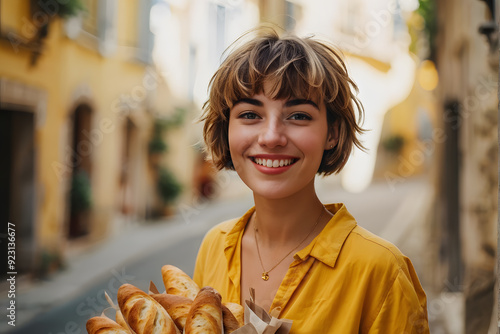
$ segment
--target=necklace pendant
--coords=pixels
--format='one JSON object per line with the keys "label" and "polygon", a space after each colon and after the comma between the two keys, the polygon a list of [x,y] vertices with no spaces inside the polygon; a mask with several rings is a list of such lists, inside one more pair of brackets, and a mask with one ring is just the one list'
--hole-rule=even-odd
{"label": "necklace pendant", "polygon": [[268,281],[269,280],[269,276],[268,272],[263,272],[262,274],[262,278],[264,281]]}

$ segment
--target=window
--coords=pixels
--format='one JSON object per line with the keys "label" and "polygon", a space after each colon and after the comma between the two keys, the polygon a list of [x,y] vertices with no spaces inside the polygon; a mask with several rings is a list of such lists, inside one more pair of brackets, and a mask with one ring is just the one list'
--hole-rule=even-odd
{"label": "window", "polygon": [[83,22],[82,26],[83,30],[95,36],[99,35],[98,34],[98,12],[97,10],[98,0],[83,0],[86,10],[84,15]]}

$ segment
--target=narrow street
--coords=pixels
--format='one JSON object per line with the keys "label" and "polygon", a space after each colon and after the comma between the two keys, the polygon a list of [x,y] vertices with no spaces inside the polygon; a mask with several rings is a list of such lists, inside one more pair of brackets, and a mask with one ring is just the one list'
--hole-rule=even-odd
{"label": "narrow street", "polygon": [[[105,290],[115,302],[117,290],[122,283],[130,283],[147,292],[149,281],[153,281],[161,290],[163,286],[161,275],[161,267],[165,264],[171,264],[179,267],[191,276],[197,251],[205,232],[215,224],[229,218],[243,214],[252,203],[251,198],[246,195],[244,198],[224,201],[216,201],[196,210],[197,214],[187,223],[186,219],[179,216],[168,222],[160,222],[149,224],[143,228],[148,230],[150,235],[156,234],[157,240],[164,236],[165,242],[135,240],[144,247],[140,255],[128,261],[106,269],[104,274],[91,281],[74,282],[76,293],[52,305],[38,305],[35,316],[28,321],[23,321],[23,314],[20,309],[18,317],[19,326],[10,333],[69,334],[86,333],[85,324],[90,317],[101,314],[108,306],[104,296]],[[393,220],[408,199],[414,198],[416,193],[427,187],[426,180],[417,177],[400,184],[395,188],[391,188],[384,181],[376,182],[361,194],[349,194],[333,184],[322,182],[318,185],[318,192],[323,202],[344,202],[353,215],[358,219],[360,225],[377,234],[382,235],[388,226],[394,226]],[[122,249],[131,247],[130,240],[122,236]],[[29,303],[31,294],[28,290],[25,297],[20,297],[19,302]],[[91,264],[86,268],[79,268],[82,272],[96,270]],[[21,309],[29,311],[34,305],[20,305]],[[115,316],[111,309],[105,312],[111,317]],[[111,261],[114,257],[100,254]],[[67,271],[78,270],[70,267]],[[49,288],[43,293],[50,294]],[[97,247],[95,257],[100,251]],[[58,277],[52,278],[57,281]]]}
{"label": "narrow street", "polygon": [[[134,285],[147,292],[150,279],[161,289],[163,285],[161,275],[161,266],[168,263],[178,266],[191,275],[197,250],[204,234],[200,231],[198,236],[186,238],[168,246],[143,259],[138,260],[126,266],[115,268],[108,276],[101,279],[91,286],[82,291],[81,295],[51,309],[47,312],[39,315],[25,327],[20,328],[12,333],[35,333],[46,334],[86,333],[85,324],[90,317],[100,315],[105,308],[109,307],[104,295],[105,290],[116,303],[116,291],[123,281]],[[113,317],[115,313],[106,311],[107,316]]]}

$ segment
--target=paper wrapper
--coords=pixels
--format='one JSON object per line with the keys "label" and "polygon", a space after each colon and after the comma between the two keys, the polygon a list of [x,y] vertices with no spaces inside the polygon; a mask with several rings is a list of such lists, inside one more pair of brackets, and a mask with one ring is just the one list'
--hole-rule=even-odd
{"label": "paper wrapper", "polygon": [[250,292],[252,299],[245,301],[244,310],[245,325],[231,333],[234,334],[289,334],[292,324],[291,320],[276,318],[279,314],[279,310],[272,310],[270,315],[265,310],[254,303],[255,292],[252,288]]}
{"label": "paper wrapper", "polygon": [[157,288],[155,284],[151,281],[150,282],[148,294],[150,295],[153,294],[160,294],[160,293]]}

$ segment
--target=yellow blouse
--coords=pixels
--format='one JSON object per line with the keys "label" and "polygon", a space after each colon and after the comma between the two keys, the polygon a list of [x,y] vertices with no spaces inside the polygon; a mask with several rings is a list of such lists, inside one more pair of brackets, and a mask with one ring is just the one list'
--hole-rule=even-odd
{"label": "yellow blouse", "polygon": [[[359,226],[343,204],[333,204],[325,206],[334,215],[319,235],[307,246],[294,255],[295,260],[290,266],[274,298],[271,308],[281,308],[280,318],[293,320],[291,333],[299,334],[316,333],[382,333],[386,334],[421,333],[429,333],[427,316],[426,297],[411,263],[394,245],[378,237]],[[222,295],[223,301],[240,303],[241,239],[247,222],[254,211],[253,207],[241,218],[221,223],[209,231],[203,241],[198,254],[194,275],[195,282],[201,286],[212,286]]]}

